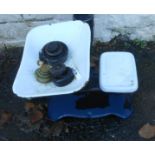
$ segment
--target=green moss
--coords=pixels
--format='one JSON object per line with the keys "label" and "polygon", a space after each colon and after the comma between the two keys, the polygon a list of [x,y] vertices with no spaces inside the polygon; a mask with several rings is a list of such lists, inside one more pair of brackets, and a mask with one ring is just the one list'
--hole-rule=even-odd
{"label": "green moss", "polygon": [[133,43],[134,45],[139,47],[143,49],[144,48],[147,46],[147,42],[143,40],[135,39],[134,38]]}

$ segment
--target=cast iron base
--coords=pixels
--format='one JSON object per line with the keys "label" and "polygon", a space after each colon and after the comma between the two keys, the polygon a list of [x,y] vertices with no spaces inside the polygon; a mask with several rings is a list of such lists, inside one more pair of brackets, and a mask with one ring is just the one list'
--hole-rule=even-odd
{"label": "cast iron base", "polygon": [[[120,117],[124,119],[129,117],[130,116],[132,112],[131,103],[131,96],[127,94],[108,94],[108,106],[101,108],[103,107],[87,108],[81,109],[77,108],[77,104],[78,100],[85,97],[85,94],[80,95],[68,94],[70,95],[66,95],[54,96],[50,98],[49,97],[48,108],[48,117],[53,121],[55,121],[62,118],[67,117],[87,118],[93,118],[102,117],[110,115],[114,115]],[[125,105],[128,101],[128,107],[125,107]],[[104,97],[106,97],[103,94],[103,101],[105,101]],[[96,100],[93,100],[93,102],[96,102]]]}

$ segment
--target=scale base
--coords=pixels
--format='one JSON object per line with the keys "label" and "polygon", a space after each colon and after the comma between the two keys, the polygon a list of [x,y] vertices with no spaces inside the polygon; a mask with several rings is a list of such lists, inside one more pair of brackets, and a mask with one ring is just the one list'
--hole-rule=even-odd
{"label": "scale base", "polygon": [[[94,102],[99,101],[101,101],[102,103],[102,99],[103,97],[103,104],[105,104],[105,98],[107,98],[106,104],[108,104],[105,107],[100,105],[101,106],[95,107],[91,107],[85,108],[87,107],[81,107],[83,108],[78,107],[77,103],[80,103],[80,101],[87,101],[88,96],[90,98],[89,93],[85,94],[77,95],[73,94],[57,96],[54,96],[50,98],[49,97],[48,106],[48,116],[50,120],[55,121],[65,117],[87,118],[97,118],[106,116],[110,115],[114,115],[124,119],[128,118],[132,113],[131,100],[131,96],[126,94],[109,94],[105,95],[104,92],[102,96],[101,95],[103,93],[100,93],[100,99],[96,99],[97,97],[93,99],[90,100]],[[128,107],[125,107],[126,103],[128,103]]]}

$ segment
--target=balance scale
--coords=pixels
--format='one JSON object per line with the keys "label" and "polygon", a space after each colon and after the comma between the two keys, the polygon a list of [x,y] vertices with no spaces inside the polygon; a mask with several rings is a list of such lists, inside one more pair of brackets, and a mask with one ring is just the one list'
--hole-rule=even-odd
{"label": "balance scale", "polygon": [[[130,52],[122,51],[106,52],[102,54],[100,60],[99,83],[100,89],[99,91],[103,93],[103,101],[104,99],[104,93],[108,94],[108,106],[104,108],[95,108],[81,109],[77,108],[76,104],[79,99],[86,97],[85,93],[81,93],[80,95],[75,95],[76,92],[80,92],[81,89],[85,87],[89,80],[90,76],[90,53],[91,35],[90,28],[88,24],[81,21],[69,21],[65,22],[40,26],[33,28],[27,35],[22,58],[20,66],[13,84],[13,92],[18,96],[24,98],[28,98],[49,97],[48,106],[48,116],[51,120],[55,121],[64,117],[94,118],[99,117],[110,115],[114,115],[118,116],[122,118],[127,118],[132,113],[132,109],[128,107],[128,110],[124,106],[127,101],[131,104],[131,96],[138,88],[138,83],[136,67],[134,56]],[[75,78],[72,82],[65,86],[59,87],[50,82],[46,84],[40,83],[37,81],[34,75],[35,70],[38,68],[37,61],[39,58],[39,52],[45,44],[52,41],[59,41],[63,42],[67,45],[68,49],[68,57],[64,65],[71,67],[73,70]]]}

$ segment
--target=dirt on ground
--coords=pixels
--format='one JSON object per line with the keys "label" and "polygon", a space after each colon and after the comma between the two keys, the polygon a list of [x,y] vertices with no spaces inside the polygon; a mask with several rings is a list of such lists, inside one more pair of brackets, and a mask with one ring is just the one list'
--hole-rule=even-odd
{"label": "dirt on ground", "polygon": [[[134,113],[127,119],[123,119],[113,116],[109,116],[100,118],[90,119],[65,118],[58,121],[54,122],[48,119],[47,114],[47,102],[46,98],[42,98],[30,100],[20,98],[13,94],[12,87],[16,74],[20,64],[23,48],[5,49],[0,55],[0,140],[17,140],[21,141],[28,140],[30,141],[35,140],[39,141],[40,140],[96,140],[94,141],[103,140],[101,141],[118,140],[132,141],[139,140],[155,140],[155,137],[147,139],[142,138],[138,133],[140,128],[146,123],[155,124],[155,79],[154,81],[155,73],[155,42],[148,42],[136,40],[131,41],[128,37],[120,35],[109,42],[105,43],[99,41],[95,43],[92,49],[91,54],[91,67],[95,68],[98,73],[98,66],[99,58],[100,54],[106,51],[129,51],[133,53],[135,57],[137,66],[138,75],[139,83],[139,87],[138,91],[134,94],[133,105]],[[90,81],[89,85],[94,82]]]}

